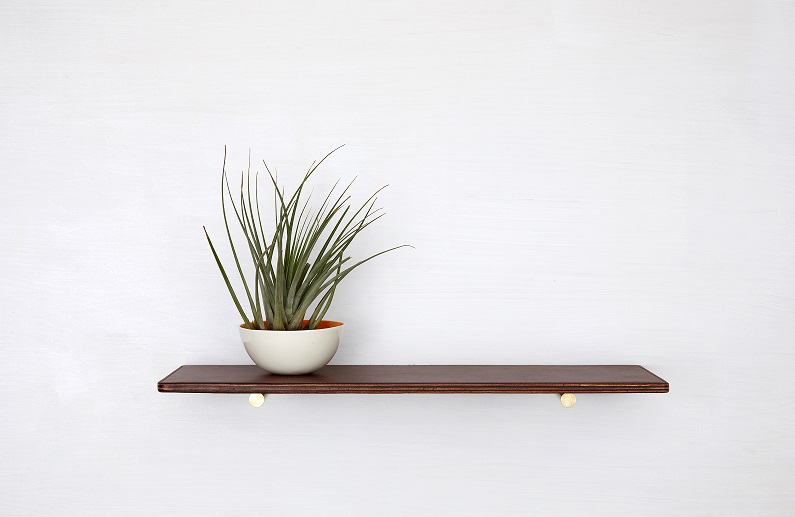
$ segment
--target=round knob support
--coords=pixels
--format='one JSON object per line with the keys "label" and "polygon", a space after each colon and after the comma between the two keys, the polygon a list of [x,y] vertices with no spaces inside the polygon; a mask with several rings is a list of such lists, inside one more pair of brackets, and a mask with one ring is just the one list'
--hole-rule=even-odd
{"label": "round knob support", "polygon": [[560,401],[563,406],[567,408],[573,407],[576,403],[576,396],[572,393],[565,393],[560,395]]}
{"label": "round knob support", "polygon": [[265,395],[259,393],[255,393],[250,395],[249,400],[250,405],[256,408],[262,406],[264,402],[265,398]]}

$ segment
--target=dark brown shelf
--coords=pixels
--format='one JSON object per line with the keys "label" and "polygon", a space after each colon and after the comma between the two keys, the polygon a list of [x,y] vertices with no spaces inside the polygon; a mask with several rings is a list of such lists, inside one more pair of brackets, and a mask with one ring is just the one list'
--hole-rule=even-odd
{"label": "dark brown shelf", "polygon": [[285,394],[332,393],[378,394],[385,393],[665,393],[669,391],[668,383],[642,366],[632,365],[330,365],[308,375],[288,376],[270,374],[253,365],[184,365],[160,381],[157,388],[161,392],[206,393],[281,393]]}

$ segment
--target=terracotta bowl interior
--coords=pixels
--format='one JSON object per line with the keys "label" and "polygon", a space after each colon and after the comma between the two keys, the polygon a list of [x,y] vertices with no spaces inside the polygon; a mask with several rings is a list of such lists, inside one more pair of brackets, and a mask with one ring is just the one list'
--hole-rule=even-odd
{"label": "terracotta bowl interior", "polygon": [[[343,325],[344,323],[330,320],[322,320],[314,330],[318,330],[322,329],[331,328]],[[305,326],[308,322],[308,320],[303,320],[302,326]],[[246,324],[241,324],[240,327],[242,328],[246,328]],[[266,324],[266,331],[267,329],[267,322]]]}

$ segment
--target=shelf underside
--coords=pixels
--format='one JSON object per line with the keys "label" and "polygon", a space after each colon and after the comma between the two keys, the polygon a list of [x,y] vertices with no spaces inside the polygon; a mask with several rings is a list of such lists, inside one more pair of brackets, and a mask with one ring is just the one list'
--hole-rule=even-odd
{"label": "shelf underside", "polygon": [[158,383],[158,390],[162,392],[207,393],[281,393],[285,394],[326,393],[378,394],[383,393],[665,393],[669,391],[669,383],[641,366],[633,365],[330,365],[310,374],[294,376],[275,375],[266,372],[254,365],[183,365]]}

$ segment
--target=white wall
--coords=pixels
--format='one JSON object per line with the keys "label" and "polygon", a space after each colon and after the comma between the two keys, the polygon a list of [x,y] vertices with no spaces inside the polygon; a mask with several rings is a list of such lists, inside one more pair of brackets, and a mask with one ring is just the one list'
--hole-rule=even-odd
{"label": "white wall", "polygon": [[[781,516],[795,509],[794,362],[795,150],[795,6],[787,2],[689,1],[672,2],[321,2],[1,2],[0,7],[0,235],[2,272],[0,374],[0,515],[557,516]],[[564,410],[552,396],[491,395],[273,396],[257,411],[242,396],[158,394],[155,383],[179,365],[249,363],[236,334],[237,318],[200,229],[222,235],[218,184],[224,144],[233,172],[244,167],[249,147],[293,182],[309,163],[342,142],[348,145],[323,167],[316,188],[359,174],[356,197],[391,183],[381,200],[389,215],[358,244],[357,255],[407,241],[418,248],[388,255],[345,281],[330,315],[348,323],[336,364],[642,363],[672,383],[669,395],[583,395],[573,410]]]}

